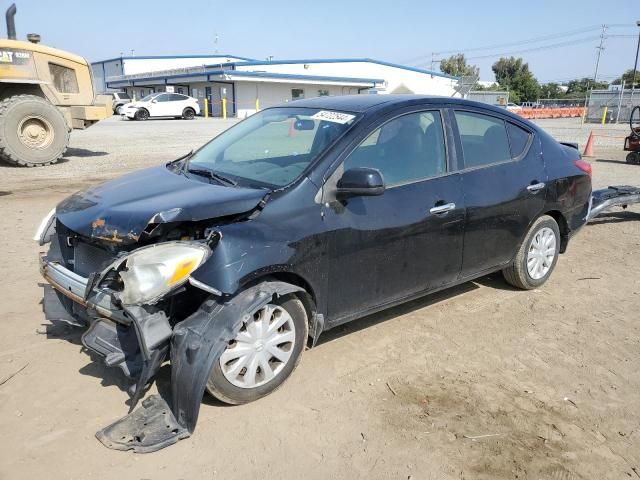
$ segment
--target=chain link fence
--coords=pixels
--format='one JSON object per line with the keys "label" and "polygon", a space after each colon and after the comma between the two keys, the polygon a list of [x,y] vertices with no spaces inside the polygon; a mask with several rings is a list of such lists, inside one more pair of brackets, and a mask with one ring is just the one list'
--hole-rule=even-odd
{"label": "chain link fence", "polygon": [[587,113],[584,121],[591,123],[599,123],[604,121],[604,123],[625,123],[629,121],[632,109],[636,106],[640,104],[640,90],[621,89],[617,90],[593,90],[590,94],[587,106]]}

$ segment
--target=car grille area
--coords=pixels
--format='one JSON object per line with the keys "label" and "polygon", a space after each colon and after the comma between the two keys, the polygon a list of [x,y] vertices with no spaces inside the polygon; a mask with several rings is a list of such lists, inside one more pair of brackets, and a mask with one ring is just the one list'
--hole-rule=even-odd
{"label": "car grille area", "polygon": [[106,267],[115,259],[109,252],[89,244],[82,242],[77,242],[73,251],[73,259],[74,257],[73,268],[74,272],[82,276],[86,277],[95,272],[103,270]]}

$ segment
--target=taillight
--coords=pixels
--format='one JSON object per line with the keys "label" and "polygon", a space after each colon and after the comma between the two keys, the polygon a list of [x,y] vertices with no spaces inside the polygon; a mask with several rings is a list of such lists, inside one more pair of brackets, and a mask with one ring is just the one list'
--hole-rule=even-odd
{"label": "taillight", "polygon": [[579,159],[574,161],[574,165],[584,172],[588,174],[591,178],[592,176],[592,167],[590,163],[584,160]]}

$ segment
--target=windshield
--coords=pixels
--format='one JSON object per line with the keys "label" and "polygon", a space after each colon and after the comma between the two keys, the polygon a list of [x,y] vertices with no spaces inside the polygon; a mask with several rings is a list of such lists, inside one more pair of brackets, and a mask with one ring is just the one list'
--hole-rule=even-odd
{"label": "windshield", "polygon": [[146,96],[141,99],[140,98],[140,102],[148,102],[152,100],[152,99],[158,95],[157,93],[153,93]]}
{"label": "windshield", "polygon": [[192,156],[187,170],[208,170],[242,184],[270,187],[278,187],[286,185],[296,179],[311,162],[321,154],[343,133],[351,126],[356,119],[356,115],[350,113],[308,108],[287,108],[283,107],[264,110],[255,114],[212,140]]}

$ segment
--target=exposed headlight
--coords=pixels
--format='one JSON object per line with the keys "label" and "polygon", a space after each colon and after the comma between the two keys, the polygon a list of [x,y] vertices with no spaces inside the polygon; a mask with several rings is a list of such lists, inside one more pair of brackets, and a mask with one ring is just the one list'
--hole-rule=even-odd
{"label": "exposed headlight", "polygon": [[212,252],[206,245],[190,242],[167,242],[138,250],[126,257],[120,275],[124,283],[124,288],[120,295],[121,302],[126,305],[152,303],[170,291],[186,282],[190,276],[198,267],[204,263]]}
{"label": "exposed headlight", "polygon": [[38,241],[40,245],[44,245],[50,241],[51,237],[55,230],[55,207],[43,218],[32,240]]}

